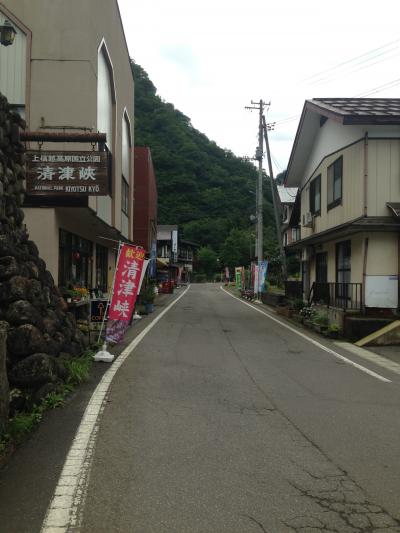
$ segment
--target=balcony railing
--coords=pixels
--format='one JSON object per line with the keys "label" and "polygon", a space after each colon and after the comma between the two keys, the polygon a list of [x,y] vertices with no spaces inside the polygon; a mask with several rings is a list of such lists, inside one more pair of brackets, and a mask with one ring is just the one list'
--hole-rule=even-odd
{"label": "balcony railing", "polygon": [[318,303],[326,305],[329,307],[334,307],[346,310],[362,310],[362,283],[324,283],[314,282],[312,285],[309,296],[309,303]]}
{"label": "balcony railing", "polygon": [[301,299],[303,295],[303,286],[302,281],[294,281],[286,280],[285,283],[285,294],[286,298],[295,299]]}

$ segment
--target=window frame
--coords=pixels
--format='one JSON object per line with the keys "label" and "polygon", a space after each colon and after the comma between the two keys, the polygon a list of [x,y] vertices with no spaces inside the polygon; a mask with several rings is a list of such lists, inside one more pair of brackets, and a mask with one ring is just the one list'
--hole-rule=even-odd
{"label": "window frame", "polygon": [[129,184],[123,175],[122,174],[121,187],[121,209],[122,213],[128,217],[129,217]]}
{"label": "window frame", "polygon": [[[339,156],[332,164],[327,167],[327,211],[337,206],[342,204],[343,192],[343,156]],[[340,195],[336,198],[334,197],[335,191],[335,183],[340,180]],[[337,169],[340,164],[340,176]],[[330,197],[332,198],[330,201]]]}
{"label": "window frame", "polygon": [[[310,212],[311,212],[313,216],[320,216],[321,214],[321,174],[319,174],[310,182],[309,195],[309,202]],[[316,195],[316,187],[318,183],[319,189],[319,209],[316,209],[315,203]]]}

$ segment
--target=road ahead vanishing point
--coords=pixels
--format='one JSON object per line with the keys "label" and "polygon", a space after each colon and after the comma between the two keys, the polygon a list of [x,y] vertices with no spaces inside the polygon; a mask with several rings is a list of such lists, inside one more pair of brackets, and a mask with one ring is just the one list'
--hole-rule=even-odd
{"label": "road ahead vanishing point", "polygon": [[213,284],[192,286],[157,322],[127,356],[109,387],[97,430],[92,433],[84,480],[80,487],[79,498],[65,498],[60,512],[72,517],[72,527],[58,527],[49,513],[42,530],[47,533],[60,531],[148,533],[225,533],[400,532],[400,419],[397,414],[400,401],[400,375],[343,352],[334,344],[313,342],[300,331],[282,322],[263,306],[245,303]]}

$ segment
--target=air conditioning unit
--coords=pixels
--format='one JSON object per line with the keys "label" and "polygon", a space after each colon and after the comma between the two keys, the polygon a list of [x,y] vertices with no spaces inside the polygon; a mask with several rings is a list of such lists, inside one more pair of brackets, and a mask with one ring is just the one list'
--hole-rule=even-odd
{"label": "air conditioning unit", "polygon": [[307,212],[303,214],[302,224],[304,227],[308,227],[312,228],[313,226],[313,216],[311,212]]}

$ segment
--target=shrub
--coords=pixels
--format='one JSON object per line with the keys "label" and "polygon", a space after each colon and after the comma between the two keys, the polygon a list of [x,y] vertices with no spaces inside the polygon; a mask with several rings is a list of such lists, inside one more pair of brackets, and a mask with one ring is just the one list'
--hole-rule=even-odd
{"label": "shrub", "polygon": [[304,306],[304,303],[302,298],[298,298],[294,300],[292,306],[296,311],[300,311]]}
{"label": "shrub", "polygon": [[327,314],[328,313],[316,313],[314,317],[313,318],[314,323],[315,323],[321,326],[328,326],[329,322],[329,318]]}

